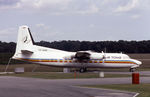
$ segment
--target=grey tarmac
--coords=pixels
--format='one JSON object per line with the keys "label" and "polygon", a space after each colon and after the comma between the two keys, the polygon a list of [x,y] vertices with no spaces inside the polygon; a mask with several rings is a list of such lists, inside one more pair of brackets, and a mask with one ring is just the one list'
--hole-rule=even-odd
{"label": "grey tarmac", "polygon": [[[104,89],[100,89],[90,88],[80,87],[77,85],[87,85],[104,84],[130,84],[131,82],[131,78],[101,78],[83,79],[60,79],[54,80],[47,79],[29,78],[17,77],[5,76],[1,76],[0,79],[0,97],[132,97],[137,93],[121,91]],[[141,77],[141,80],[139,80],[143,83],[149,83],[150,81],[150,77]]]}

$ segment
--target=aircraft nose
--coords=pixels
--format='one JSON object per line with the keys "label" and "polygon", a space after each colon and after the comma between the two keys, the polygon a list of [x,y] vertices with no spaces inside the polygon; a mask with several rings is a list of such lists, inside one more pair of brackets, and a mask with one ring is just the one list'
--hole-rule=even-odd
{"label": "aircraft nose", "polygon": [[143,63],[141,61],[135,60],[135,62],[137,65],[141,65]]}

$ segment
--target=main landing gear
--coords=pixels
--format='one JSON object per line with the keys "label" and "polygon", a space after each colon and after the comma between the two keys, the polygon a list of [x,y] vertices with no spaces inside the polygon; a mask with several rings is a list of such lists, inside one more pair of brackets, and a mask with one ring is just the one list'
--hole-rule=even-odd
{"label": "main landing gear", "polygon": [[87,68],[80,68],[80,73],[86,72],[87,70]]}

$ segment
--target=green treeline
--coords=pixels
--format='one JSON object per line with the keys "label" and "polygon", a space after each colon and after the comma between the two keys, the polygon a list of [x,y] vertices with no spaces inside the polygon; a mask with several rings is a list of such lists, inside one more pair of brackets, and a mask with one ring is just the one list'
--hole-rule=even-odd
{"label": "green treeline", "polygon": [[[73,41],[67,40],[69,41],[64,40],[62,41],[58,41],[50,42],[42,41],[34,43],[37,45],[53,48],[67,51],[77,51],[90,50],[98,52],[104,51],[108,52],[117,53],[115,52],[132,53],[150,53],[150,40],[146,41],[126,41],[122,40],[116,41],[92,41],[94,42],[88,41]],[[8,42],[1,42],[0,40],[0,53],[14,53],[14,51],[15,53],[16,43],[12,42],[6,43]]]}
{"label": "green treeline", "polygon": [[15,52],[16,44],[17,43],[12,42],[6,43],[8,42],[1,42],[0,40],[0,53],[14,53]]}
{"label": "green treeline", "polygon": [[131,53],[150,53],[150,40],[146,41],[126,41],[122,40],[116,41],[96,41],[92,42],[88,41],[72,41],[68,40],[70,41],[57,41],[51,42],[41,41],[36,43],[37,45],[41,45],[42,46],[54,48],[67,51],[77,51],[90,50],[98,52],[104,51],[108,52],[117,53],[115,52]]}

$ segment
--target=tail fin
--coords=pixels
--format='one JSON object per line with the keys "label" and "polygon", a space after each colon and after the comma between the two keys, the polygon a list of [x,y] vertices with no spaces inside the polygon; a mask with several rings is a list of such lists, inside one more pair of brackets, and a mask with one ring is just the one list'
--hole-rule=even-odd
{"label": "tail fin", "polygon": [[17,53],[33,53],[32,50],[33,44],[34,46],[34,41],[31,34],[30,29],[29,30],[28,26],[20,26],[18,32],[18,36],[16,48],[15,55],[13,56],[14,58]]}

